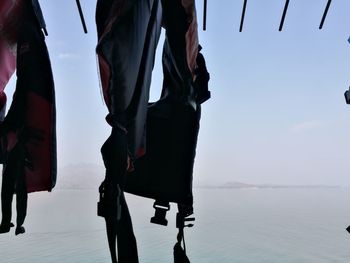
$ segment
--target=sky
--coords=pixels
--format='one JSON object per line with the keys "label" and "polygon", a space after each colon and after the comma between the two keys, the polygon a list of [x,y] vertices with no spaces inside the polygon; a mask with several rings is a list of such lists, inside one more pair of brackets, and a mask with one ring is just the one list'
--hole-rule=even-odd
{"label": "sky", "polygon": [[[294,0],[290,2],[283,30],[279,33],[278,28],[285,1],[277,0],[252,0],[248,2],[243,32],[238,32],[243,1],[221,0],[208,2],[207,31],[201,29],[203,2],[197,1],[199,29],[199,38],[211,77],[210,86],[212,98],[202,106],[202,115],[193,180],[198,183],[223,183],[231,181],[250,183],[293,184],[320,184],[350,186],[349,166],[350,140],[350,106],[346,105],[343,94],[350,84],[350,45],[347,41],[350,35],[349,24],[350,0],[333,1],[322,31],[318,28],[327,0]],[[49,33],[46,41],[50,53],[56,88],[58,156],[59,169],[71,164],[81,164],[85,163],[103,165],[99,149],[111,131],[104,119],[107,112],[100,91],[95,52],[96,36],[94,17],[96,1],[81,0],[89,33],[84,35],[74,0],[40,0]],[[152,78],[151,100],[158,100],[162,81],[161,58],[162,38],[157,52],[156,63]],[[13,77],[7,89],[11,92],[16,84]]]}

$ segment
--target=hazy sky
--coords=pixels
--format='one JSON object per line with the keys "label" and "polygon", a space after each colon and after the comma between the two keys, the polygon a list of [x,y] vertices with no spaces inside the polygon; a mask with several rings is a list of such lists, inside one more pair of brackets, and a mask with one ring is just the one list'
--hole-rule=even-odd
{"label": "hazy sky", "polygon": [[[350,107],[345,104],[343,94],[350,84],[350,46],[347,40],[350,34],[349,0],[333,0],[323,31],[318,28],[327,0],[291,0],[283,32],[277,32],[284,4],[282,0],[249,0],[248,4],[243,33],[238,32],[243,1],[224,0],[208,1],[207,31],[199,31],[200,40],[211,76],[210,84],[212,99],[203,105],[203,109],[194,175],[196,182],[215,182],[238,181],[254,183],[309,184],[329,184],[350,185],[349,167],[350,139]],[[99,149],[111,130],[104,119],[107,112],[100,93],[95,54],[96,36],[94,17],[96,1],[81,0],[87,23],[89,34],[84,36],[74,0],[40,0],[49,32],[47,43],[51,58],[55,81],[57,98],[57,114],[58,160],[60,168],[69,164],[86,163],[102,164]],[[157,63],[153,74],[152,93],[153,101],[158,98],[162,80],[160,57],[162,41],[160,41]],[[202,1],[197,1],[198,21],[202,25]],[[14,83],[12,79],[9,89],[13,89]]]}

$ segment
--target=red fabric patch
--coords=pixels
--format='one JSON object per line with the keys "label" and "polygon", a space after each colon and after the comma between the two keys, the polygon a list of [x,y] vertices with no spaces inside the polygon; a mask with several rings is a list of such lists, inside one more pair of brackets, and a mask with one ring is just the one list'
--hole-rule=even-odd
{"label": "red fabric patch", "polygon": [[9,80],[14,72],[16,68],[16,57],[14,53],[12,52],[10,47],[5,40],[4,40],[0,38],[0,87],[0,91],[3,91]]}
{"label": "red fabric patch", "polygon": [[6,85],[14,72],[16,68],[16,47],[17,37],[20,25],[22,23],[21,18],[21,14],[24,6],[22,0],[1,0],[0,3],[0,91],[3,91]]}

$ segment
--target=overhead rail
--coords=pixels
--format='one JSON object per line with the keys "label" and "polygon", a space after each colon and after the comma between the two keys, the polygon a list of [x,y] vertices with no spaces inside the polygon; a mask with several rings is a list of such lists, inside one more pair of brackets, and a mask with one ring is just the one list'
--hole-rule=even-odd
{"label": "overhead rail", "polygon": [[279,28],[279,31],[282,31],[285,19],[289,4],[289,0],[286,0],[282,16]]}
{"label": "overhead rail", "polygon": [[83,28],[85,34],[87,34],[88,33],[84,17],[82,10],[81,5],[79,0],[76,0],[76,2],[79,14]]}
{"label": "overhead rail", "polygon": [[[283,29],[284,24],[290,0],[286,0],[283,11],[279,27],[279,31],[282,31]],[[332,0],[327,0],[327,4],[323,13],[319,27],[319,29],[322,29],[328,13]],[[244,21],[247,7],[247,0],[243,0],[243,6],[240,23],[239,30],[239,32],[242,32],[243,30]],[[207,27],[207,9],[208,1],[204,0],[203,7],[203,31],[206,31]]]}
{"label": "overhead rail", "polygon": [[206,27],[207,13],[207,0],[204,0],[203,15],[203,31],[206,31]]}
{"label": "overhead rail", "polygon": [[322,29],[327,15],[329,10],[329,8],[331,4],[332,0],[328,0],[325,10],[323,14],[319,28],[320,29]]}
{"label": "overhead rail", "polygon": [[247,0],[244,0],[242,13],[241,18],[240,27],[239,32],[242,32],[243,28],[244,21],[246,9],[247,4]]}

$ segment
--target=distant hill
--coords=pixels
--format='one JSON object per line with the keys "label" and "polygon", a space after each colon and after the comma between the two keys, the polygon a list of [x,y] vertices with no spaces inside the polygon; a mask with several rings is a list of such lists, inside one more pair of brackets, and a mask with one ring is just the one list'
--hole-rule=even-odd
{"label": "distant hill", "polygon": [[[81,163],[83,164],[77,164],[66,166],[58,170],[58,175],[56,189],[73,189],[77,190],[88,189],[97,189],[104,178],[105,169],[102,165],[92,164],[87,163],[87,164]],[[340,188],[340,186],[334,185],[292,185],[258,184],[251,184],[233,181],[220,184],[213,184],[209,183],[205,184],[201,183],[195,183],[193,187],[197,188],[226,189],[306,189],[329,188]]]}
{"label": "distant hill", "polygon": [[220,184],[213,184],[209,183],[203,184],[204,183],[199,183],[194,186],[197,188],[213,188],[234,189],[251,188],[256,188],[256,185],[239,182],[226,182],[228,183]]}
{"label": "distant hill", "polygon": [[340,186],[334,185],[285,185],[265,184],[250,184],[238,182],[226,182],[228,183],[213,185],[200,185],[196,187],[201,188],[206,188],[227,189],[309,189],[328,188],[340,188]]}

